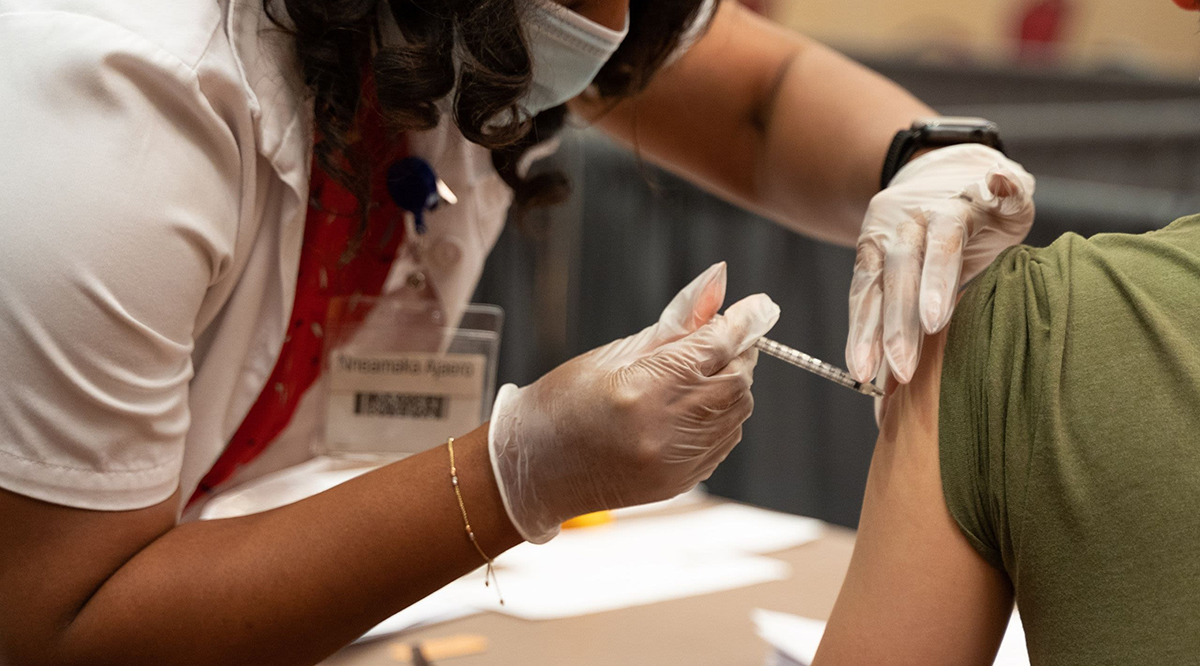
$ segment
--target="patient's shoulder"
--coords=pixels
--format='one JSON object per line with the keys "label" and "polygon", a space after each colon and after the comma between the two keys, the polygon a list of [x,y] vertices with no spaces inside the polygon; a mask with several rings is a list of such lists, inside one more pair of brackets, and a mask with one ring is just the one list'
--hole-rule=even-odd
{"label": "patient's shoulder", "polygon": [[1195,655],[1200,638],[1193,638],[1195,613],[1200,607],[1200,565],[1195,558],[1163,554],[1196,552],[1200,535],[1187,529],[1200,507],[1200,327],[1200,217],[1181,219],[1161,231],[1138,235],[1104,234],[1087,239],[1069,233],[1045,249],[1015,248],[1006,252],[965,292],[950,328],[944,355],[939,400],[939,446],[943,492],[952,516],[977,549],[1011,574],[1019,599],[1037,601],[1026,621],[1027,631],[1045,638],[1032,647],[1048,663],[1066,663],[1085,643],[1106,659],[1120,654],[1127,663],[1167,663],[1164,650]]}
{"label": "patient's shoulder", "polygon": [[1084,497],[1111,495],[1102,486],[1123,487],[1132,479],[1126,457],[1138,449],[1145,467],[1174,445],[1194,451],[1192,435],[1182,439],[1175,434],[1200,430],[1200,284],[1200,218],[1182,218],[1160,231],[1143,234],[1101,234],[1088,239],[1068,233],[1045,248],[1015,247],[1006,251],[966,289],[949,328],[941,373],[938,431],[943,492],[952,515],[980,553],[995,565],[1014,570],[1028,529],[1036,529],[1041,521],[1026,519],[1031,506],[1043,514]]}

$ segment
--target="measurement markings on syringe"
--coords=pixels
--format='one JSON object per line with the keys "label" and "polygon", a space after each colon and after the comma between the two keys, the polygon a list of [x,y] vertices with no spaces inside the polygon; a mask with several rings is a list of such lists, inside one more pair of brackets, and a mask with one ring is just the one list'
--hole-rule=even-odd
{"label": "measurement markings on syringe", "polygon": [[419,395],[399,393],[367,392],[356,392],[354,400],[354,413],[358,415],[418,419],[445,419],[447,415],[447,395]]}

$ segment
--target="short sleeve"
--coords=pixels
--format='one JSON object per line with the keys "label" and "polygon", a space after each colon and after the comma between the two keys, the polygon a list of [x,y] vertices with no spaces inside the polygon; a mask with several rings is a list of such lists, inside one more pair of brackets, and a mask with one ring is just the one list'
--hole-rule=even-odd
{"label": "short sleeve", "polygon": [[188,398],[195,320],[206,292],[230,262],[238,222],[240,173],[237,148],[230,131],[206,103],[191,66],[120,26],[65,11],[0,13],[0,147],[0,213],[4,220],[0,254],[0,487],[52,503],[97,510],[127,510],[161,503],[177,488],[189,418]]}
{"label": "short sleeve", "polygon": [[1041,397],[1043,369],[1055,367],[1052,356],[1061,351],[1064,313],[1059,286],[1059,256],[1070,243],[1068,239],[1049,248],[1014,247],[1006,251],[964,291],[949,328],[944,354],[939,403],[939,452],[944,499],[952,516],[976,551],[993,566],[1006,570],[1014,561],[1014,546],[1021,523]]}

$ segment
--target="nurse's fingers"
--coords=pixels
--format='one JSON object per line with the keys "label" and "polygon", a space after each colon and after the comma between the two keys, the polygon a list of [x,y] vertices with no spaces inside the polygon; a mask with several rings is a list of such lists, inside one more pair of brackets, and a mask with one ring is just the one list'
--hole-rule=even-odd
{"label": "nurse's fingers", "polygon": [[663,311],[658,322],[657,346],[690,334],[709,322],[719,311],[725,299],[727,279],[727,267],[725,262],[718,262],[704,271],[678,293]]}
{"label": "nurse's fingers", "polygon": [[880,244],[872,238],[864,238],[858,245],[853,277],[849,299],[849,330],[845,355],[848,369],[851,375],[860,382],[870,382],[876,375],[882,355],[882,311],[884,298],[882,280],[885,257]]}
{"label": "nurse's fingers", "polygon": [[927,211],[925,215],[928,221],[925,250],[920,289],[920,319],[924,333],[933,334],[945,327],[952,314],[962,269],[963,252],[966,245],[966,221],[958,216],[969,216],[972,211],[965,205],[961,204],[947,211]]}
{"label": "nurse's fingers", "polygon": [[898,385],[894,380],[890,372],[888,365],[884,364],[878,376],[875,380],[877,386],[881,387],[884,391],[884,396],[878,396],[874,398],[874,413],[877,427],[882,427],[891,394],[896,389]]}
{"label": "nurse's fingers", "polygon": [[924,256],[927,221],[924,212],[915,212],[911,217],[900,223],[896,230],[896,240],[888,247],[884,262],[883,289],[883,342],[884,356],[898,381],[908,383],[915,371],[919,357],[922,334],[919,312],[919,290]]}
{"label": "nurse's fingers", "polygon": [[662,370],[672,368],[693,380],[714,375],[751,347],[774,326],[780,315],[780,308],[764,294],[756,294],[747,297],[730,306],[721,317],[717,317],[695,332],[660,348],[651,356],[645,359],[647,366],[653,366]]}
{"label": "nurse's fingers", "polygon": [[[716,468],[723,462],[737,445],[743,440],[743,425],[745,418],[735,426],[705,454],[702,461],[698,466],[703,472],[697,483],[708,479]],[[749,415],[753,410],[753,398],[748,392],[744,398],[730,409]]]}

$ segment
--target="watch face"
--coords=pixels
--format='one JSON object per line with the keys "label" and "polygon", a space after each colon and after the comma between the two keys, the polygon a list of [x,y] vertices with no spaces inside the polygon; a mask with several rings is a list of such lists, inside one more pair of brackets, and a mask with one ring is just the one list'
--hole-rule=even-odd
{"label": "watch face", "polygon": [[947,128],[995,128],[995,123],[986,119],[978,117],[950,116],[921,119],[914,124],[914,129]]}
{"label": "watch face", "polygon": [[939,117],[924,120],[914,124],[914,129],[919,131],[929,143],[954,143],[977,142],[991,145],[998,140],[999,135],[998,128],[995,123],[982,118],[972,117]]}

